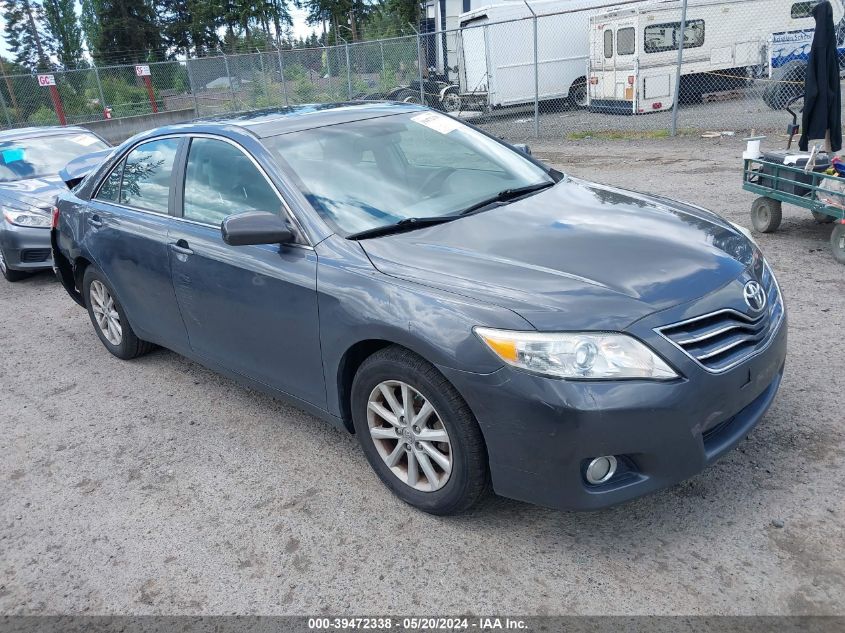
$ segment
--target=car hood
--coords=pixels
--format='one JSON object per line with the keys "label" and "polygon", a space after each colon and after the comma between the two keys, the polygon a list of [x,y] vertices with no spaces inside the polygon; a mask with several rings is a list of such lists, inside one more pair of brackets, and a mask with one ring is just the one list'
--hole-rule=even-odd
{"label": "car hood", "polygon": [[532,196],[465,218],[405,233],[360,241],[375,267],[385,274],[444,289],[514,310],[539,329],[619,329],[648,314],[699,298],[737,278],[752,261],[754,248],[747,238],[719,216],[694,206],[565,177],[559,184]]}
{"label": "car hood", "polygon": [[33,207],[45,209],[53,206],[58,195],[68,190],[62,179],[58,175],[48,177],[28,179],[5,183],[0,183],[0,204],[7,205],[24,210]]}

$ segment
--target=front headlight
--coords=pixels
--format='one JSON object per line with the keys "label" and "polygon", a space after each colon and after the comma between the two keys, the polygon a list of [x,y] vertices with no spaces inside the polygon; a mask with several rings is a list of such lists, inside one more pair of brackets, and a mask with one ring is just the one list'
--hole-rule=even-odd
{"label": "front headlight", "polygon": [[512,366],[534,373],[550,377],[580,379],[614,379],[637,378],[664,380],[676,378],[677,373],[650,349],[635,338],[621,333],[553,333],[513,331],[476,327],[474,332],[501,359]]}
{"label": "front headlight", "polygon": [[14,225],[33,228],[51,228],[51,216],[39,210],[27,211],[23,211],[11,209],[3,209],[3,215],[8,222]]}

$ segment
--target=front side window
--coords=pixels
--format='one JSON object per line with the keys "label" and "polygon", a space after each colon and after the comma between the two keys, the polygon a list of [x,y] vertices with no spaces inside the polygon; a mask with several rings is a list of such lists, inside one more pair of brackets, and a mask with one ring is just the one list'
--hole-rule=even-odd
{"label": "front side window", "polygon": [[205,138],[194,138],[189,150],[185,181],[183,214],[184,218],[203,223],[217,225],[230,215],[251,211],[281,213],[281,202],[276,192],[263,175],[241,150],[227,142]]}
{"label": "front side window", "polygon": [[73,159],[108,148],[107,144],[98,137],[89,133],[80,132],[71,134],[52,134],[33,138],[12,140],[0,142],[0,183],[55,176]]}
{"label": "front side window", "polygon": [[[646,53],[664,52],[678,49],[680,41],[681,22],[673,22],[646,26],[644,30],[644,49]],[[691,20],[686,23],[683,45],[685,49],[703,46],[705,35],[705,24],[703,20]]]}
{"label": "front side window", "polygon": [[125,161],[121,161],[118,166],[112,170],[101,186],[95,197],[103,201],[116,203],[119,201],[120,185]]}
{"label": "front side window", "polygon": [[610,29],[604,31],[604,54],[605,58],[613,58],[613,31]]}
{"label": "front side window", "polygon": [[261,140],[282,166],[286,168],[317,212],[341,233],[347,235],[395,224],[407,218],[456,216],[462,211],[503,191],[554,183],[552,177],[542,168],[521,154],[457,120],[435,112],[414,112],[355,121],[268,137]]}
{"label": "front side window", "polygon": [[123,166],[120,190],[120,202],[124,205],[167,215],[169,208],[169,197],[172,172],[181,138],[168,138],[144,143],[138,146],[129,153]]}
{"label": "front side window", "polygon": [[635,31],[633,27],[625,27],[627,28],[622,28],[617,31],[617,55],[632,55],[635,51]]}

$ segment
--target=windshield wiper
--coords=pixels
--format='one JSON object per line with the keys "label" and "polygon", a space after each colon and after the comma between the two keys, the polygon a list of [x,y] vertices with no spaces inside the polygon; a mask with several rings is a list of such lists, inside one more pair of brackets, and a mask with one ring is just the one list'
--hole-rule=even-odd
{"label": "windshield wiper", "polygon": [[457,215],[449,215],[445,216],[419,217],[412,217],[403,219],[395,223],[364,230],[347,236],[347,239],[356,240],[392,234],[400,233],[447,222],[457,219]]}
{"label": "windshield wiper", "polygon": [[502,202],[510,201],[523,196],[554,186],[557,182],[544,182],[517,188],[506,189],[488,198],[478,202],[460,211],[457,215],[462,216],[471,214],[480,211],[490,205]]}

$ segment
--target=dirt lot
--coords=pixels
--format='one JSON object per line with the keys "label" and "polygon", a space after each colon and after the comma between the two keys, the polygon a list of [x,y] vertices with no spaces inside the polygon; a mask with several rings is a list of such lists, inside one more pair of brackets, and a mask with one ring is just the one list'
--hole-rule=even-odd
{"label": "dirt lot", "polygon": [[[46,273],[19,284],[0,284],[0,613],[374,614],[446,613],[581,614],[845,614],[845,467],[845,353],[838,333],[845,330],[845,267],[834,264],[826,248],[830,227],[815,224],[806,212],[789,208],[781,232],[759,238],[780,279],[790,313],[789,357],[785,381],[770,413],[740,448],[694,479],[648,498],[597,513],[561,513],[493,497],[470,516],[445,519],[422,515],[394,499],[371,472],[354,439],[294,409],[243,388],[163,349],[128,364],[110,356],[96,338],[85,314]],[[740,140],[687,138],[676,141],[586,141],[535,145],[535,154],[579,176],[699,202],[747,226],[751,196],[739,190]]]}

